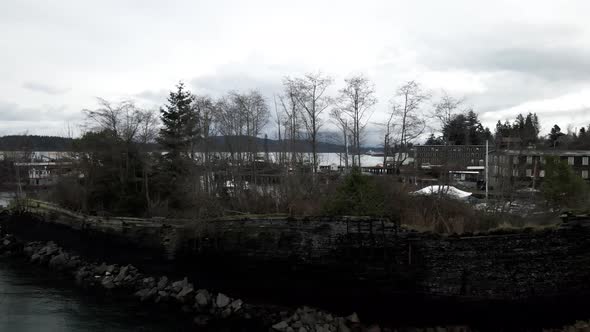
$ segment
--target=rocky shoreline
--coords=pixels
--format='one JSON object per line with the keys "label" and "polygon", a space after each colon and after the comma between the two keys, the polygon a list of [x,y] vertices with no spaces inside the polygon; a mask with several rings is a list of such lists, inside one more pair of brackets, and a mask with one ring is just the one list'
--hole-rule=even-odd
{"label": "rocky shoreline", "polygon": [[40,265],[55,273],[60,273],[72,279],[78,287],[104,293],[108,296],[116,296],[144,303],[148,305],[174,310],[192,320],[197,330],[220,321],[232,322],[234,326],[250,326],[254,329],[263,331],[324,332],[338,332],[361,331],[371,332],[388,331],[387,327],[383,329],[377,325],[363,326],[360,322],[358,315],[354,313],[347,317],[339,317],[317,309],[305,306],[297,309],[272,306],[247,304],[240,299],[231,297],[223,293],[199,288],[186,278],[179,280],[172,280],[165,276],[153,276],[145,274],[132,265],[122,265],[91,262],[80,256],[68,251],[51,241],[47,242],[34,241],[30,242],[23,241],[10,234],[5,234],[0,237],[0,257],[20,257],[33,264]]}

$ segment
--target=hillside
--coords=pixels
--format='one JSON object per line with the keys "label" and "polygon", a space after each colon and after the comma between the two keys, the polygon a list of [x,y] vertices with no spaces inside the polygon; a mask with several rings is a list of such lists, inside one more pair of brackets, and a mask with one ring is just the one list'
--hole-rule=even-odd
{"label": "hillside", "polygon": [[[260,151],[279,152],[277,151],[293,150],[299,152],[312,152],[311,145],[308,141],[300,140],[296,141],[291,149],[289,142],[256,137],[250,139],[246,136],[212,136],[207,144],[208,150],[213,152],[226,151],[246,151],[249,145],[254,149]],[[63,137],[50,136],[24,135],[0,136],[0,151],[72,151],[75,139]],[[335,152],[344,152],[344,146],[336,144],[324,142],[318,142],[318,152],[322,153]],[[205,145],[203,144],[196,148],[201,151],[205,151]],[[150,147],[156,151],[159,147],[155,144]]]}

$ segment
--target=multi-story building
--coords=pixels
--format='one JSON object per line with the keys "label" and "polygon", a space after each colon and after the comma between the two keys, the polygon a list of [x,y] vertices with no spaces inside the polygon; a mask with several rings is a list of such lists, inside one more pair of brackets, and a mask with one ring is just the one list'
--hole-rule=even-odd
{"label": "multi-story building", "polygon": [[499,183],[501,179],[509,179],[513,182],[521,182],[524,186],[535,181],[541,181],[545,176],[545,170],[546,158],[550,156],[567,162],[575,173],[585,180],[590,179],[590,150],[557,150],[549,149],[545,150],[527,149],[521,150],[499,150],[494,152],[490,157],[490,183]]}
{"label": "multi-story building", "polygon": [[419,145],[414,147],[415,151],[415,159],[418,168],[430,168],[437,167],[449,169],[465,169],[469,166],[481,166],[485,165],[486,145]]}

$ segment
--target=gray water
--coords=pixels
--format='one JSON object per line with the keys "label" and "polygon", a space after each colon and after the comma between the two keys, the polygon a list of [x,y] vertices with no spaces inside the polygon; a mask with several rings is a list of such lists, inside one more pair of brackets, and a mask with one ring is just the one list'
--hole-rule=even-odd
{"label": "gray water", "polygon": [[22,332],[29,331],[58,331],[62,332],[77,331],[178,331],[183,330],[178,317],[168,317],[164,314],[156,315],[133,303],[123,303],[119,301],[82,292],[78,289],[72,286],[70,281],[54,276],[49,276],[48,273],[19,262],[0,259],[0,331]]}

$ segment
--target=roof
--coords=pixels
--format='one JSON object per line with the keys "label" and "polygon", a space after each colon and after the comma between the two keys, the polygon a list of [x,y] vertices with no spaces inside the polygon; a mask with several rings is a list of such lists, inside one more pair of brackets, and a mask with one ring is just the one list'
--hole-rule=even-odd
{"label": "roof", "polygon": [[460,190],[455,187],[446,185],[431,185],[433,186],[428,186],[417,191],[412,192],[411,194],[416,195],[423,195],[427,196],[434,195],[442,195],[446,196],[450,198],[459,199],[466,199],[473,194],[471,193]]}
{"label": "roof", "polygon": [[449,173],[458,174],[480,174],[480,172],[476,171],[472,171],[466,170],[468,171],[459,170],[461,171],[449,171]]}
{"label": "roof", "polygon": [[523,149],[521,150],[497,150],[494,152],[501,154],[511,155],[518,156],[525,156],[529,155],[534,156],[590,156],[590,150],[558,150],[548,149],[544,150],[528,149]]}

